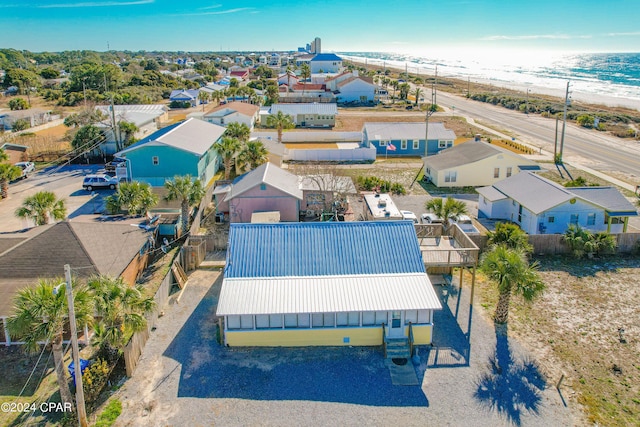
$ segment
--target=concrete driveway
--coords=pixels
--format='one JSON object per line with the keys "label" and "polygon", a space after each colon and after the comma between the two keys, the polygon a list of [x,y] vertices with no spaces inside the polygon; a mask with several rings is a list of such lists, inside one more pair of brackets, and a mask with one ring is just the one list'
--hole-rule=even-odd
{"label": "concrete driveway", "polygon": [[104,190],[94,191],[94,195],[82,188],[83,177],[88,174],[96,173],[103,167],[99,165],[70,165],[60,168],[49,168],[39,171],[27,178],[10,184],[9,189],[9,198],[0,201],[0,233],[19,231],[34,225],[31,221],[20,219],[15,216],[15,210],[19,208],[25,198],[43,190],[54,192],[58,198],[66,199],[67,214],[70,219],[79,215],[102,211],[105,197],[114,192],[110,190]]}
{"label": "concrete driveway", "polygon": [[179,303],[173,297],[149,340],[134,374],[117,393],[123,404],[123,412],[115,423],[119,426],[158,425],[173,426],[242,426],[255,425],[266,426],[437,425],[502,426],[575,425],[571,401],[567,408],[553,385],[557,379],[545,379],[527,353],[505,331],[497,330],[475,309],[470,310],[468,286],[449,285],[436,287],[444,308],[435,315],[434,347],[420,346],[414,365],[420,384],[415,386],[393,386],[380,347],[226,348],[216,343],[215,310],[222,280],[220,272],[200,270],[190,274],[188,285]]}

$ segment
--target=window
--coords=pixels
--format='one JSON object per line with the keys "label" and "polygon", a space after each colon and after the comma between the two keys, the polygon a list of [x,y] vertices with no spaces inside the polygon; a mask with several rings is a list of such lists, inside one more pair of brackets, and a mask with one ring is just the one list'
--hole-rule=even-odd
{"label": "window", "polygon": [[348,322],[348,313],[337,313],[336,318],[336,325],[339,326],[347,326]]}
{"label": "window", "polygon": [[519,205],[518,210],[518,217],[517,222],[521,223],[522,221],[522,217],[523,209],[522,205]]}
{"label": "window", "polygon": [[570,224],[572,224],[577,225],[579,220],[579,214],[571,214],[570,217]]}
{"label": "window", "polygon": [[595,213],[589,213],[587,217],[587,225],[595,225],[596,215]]}
{"label": "window", "polygon": [[409,324],[410,323],[414,324],[417,323],[418,315],[418,311],[416,310],[407,310],[409,311],[405,311],[405,324]]}
{"label": "window", "polygon": [[153,156],[152,159],[152,164],[155,165],[159,165],[159,157],[157,156]]}
{"label": "window", "polygon": [[375,314],[375,323],[376,325],[380,325],[384,323],[388,323],[387,318],[387,312],[385,311],[376,311]]}
{"label": "window", "polygon": [[413,149],[415,150],[419,148],[419,140],[413,140]]}
{"label": "window", "polygon": [[261,184],[260,186],[260,190],[263,191],[267,190],[266,189],[266,184]]}
{"label": "window", "polygon": [[307,195],[306,202],[307,206],[320,205],[324,205],[325,201],[325,194],[311,193]]}
{"label": "window", "polygon": [[447,144],[447,142],[445,141],[439,141],[438,144],[438,148],[446,148]]}
{"label": "window", "polygon": [[494,178],[499,178],[500,176],[500,168],[494,168]]}
{"label": "window", "polygon": [[348,325],[351,326],[359,326],[360,322],[360,313],[358,312],[349,312],[348,315]]}
{"label": "window", "polygon": [[555,223],[555,217],[553,216],[549,216],[547,220],[548,223]]}
{"label": "window", "polygon": [[401,140],[401,148],[402,150],[406,150],[407,148],[407,140]]}
{"label": "window", "polygon": [[384,140],[382,140],[379,142],[379,146],[382,147],[386,147],[388,143],[388,141]]}
{"label": "window", "polygon": [[447,171],[445,174],[445,182],[456,182],[457,180],[457,172],[455,171]]}
{"label": "window", "polygon": [[506,176],[507,178],[511,176],[512,174],[512,167],[507,167],[506,172]]}
{"label": "window", "polygon": [[362,317],[362,324],[363,326],[367,326],[374,325],[375,323],[375,312],[363,312]]}
{"label": "window", "polygon": [[418,323],[423,324],[430,323],[429,312],[428,310],[418,310]]}

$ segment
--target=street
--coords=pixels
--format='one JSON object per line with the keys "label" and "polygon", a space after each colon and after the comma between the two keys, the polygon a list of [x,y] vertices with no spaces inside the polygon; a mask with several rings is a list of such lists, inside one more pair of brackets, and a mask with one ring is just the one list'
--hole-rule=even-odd
{"label": "street", "polygon": [[[640,143],[631,139],[622,139],[600,132],[579,127],[571,123],[567,123],[565,135],[564,150],[564,160],[602,171],[619,171],[640,177]],[[463,97],[438,91],[437,98],[437,104],[452,111],[456,115],[470,117],[477,121],[483,122],[488,125],[494,124],[498,126],[496,130],[515,135],[515,139],[541,148],[553,154],[556,120],[548,118],[544,118],[534,114],[528,115],[501,107],[467,99]],[[558,122],[558,144],[560,144],[562,123]]]}
{"label": "street", "polygon": [[99,165],[70,165],[57,170],[53,168],[42,170],[25,179],[9,184],[9,198],[0,202],[0,233],[13,232],[19,231],[33,226],[33,222],[15,217],[15,210],[19,208],[25,198],[41,191],[53,191],[57,197],[65,199],[68,217],[72,218],[81,214],[91,214],[99,210],[103,203],[103,198],[114,192],[107,190],[94,191],[94,195],[82,188],[82,180],[85,175],[97,172],[103,166]]}

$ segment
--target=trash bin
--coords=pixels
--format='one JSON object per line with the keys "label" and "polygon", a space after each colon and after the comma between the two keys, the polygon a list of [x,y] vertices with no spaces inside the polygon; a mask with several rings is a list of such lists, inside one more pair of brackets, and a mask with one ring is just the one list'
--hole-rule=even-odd
{"label": "trash bin", "polygon": [[[73,360],[68,366],[68,370],[73,380],[74,388],[76,384],[75,381],[75,368]],[[83,373],[89,366],[89,361],[84,359],[80,359],[81,373]]]}

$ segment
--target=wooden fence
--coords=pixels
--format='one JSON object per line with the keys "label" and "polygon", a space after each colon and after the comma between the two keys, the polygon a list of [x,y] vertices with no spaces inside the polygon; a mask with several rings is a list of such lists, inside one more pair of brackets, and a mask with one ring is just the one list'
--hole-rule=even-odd
{"label": "wooden fence", "polygon": [[185,244],[181,249],[180,253],[181,265],[184,266],[184,271],[188,272],[197,269],[204,260],[207,252],[207,245],[206,240],[201,238],[202,236],[190,236]]}
{"label": "wooden fence", "polygon": [[158,318],[168,300],[172,285],[174,282],[173,272],[169,271],[165,277],[157,292],[154,296],[154,300],[156,304],[155,310],[147,316],[147,328],[134,334],[124,349],[123,357],[125,362],[126,372],[129,377],[132,376],[140,356],[149,337],[151,332],[155,326]]}

